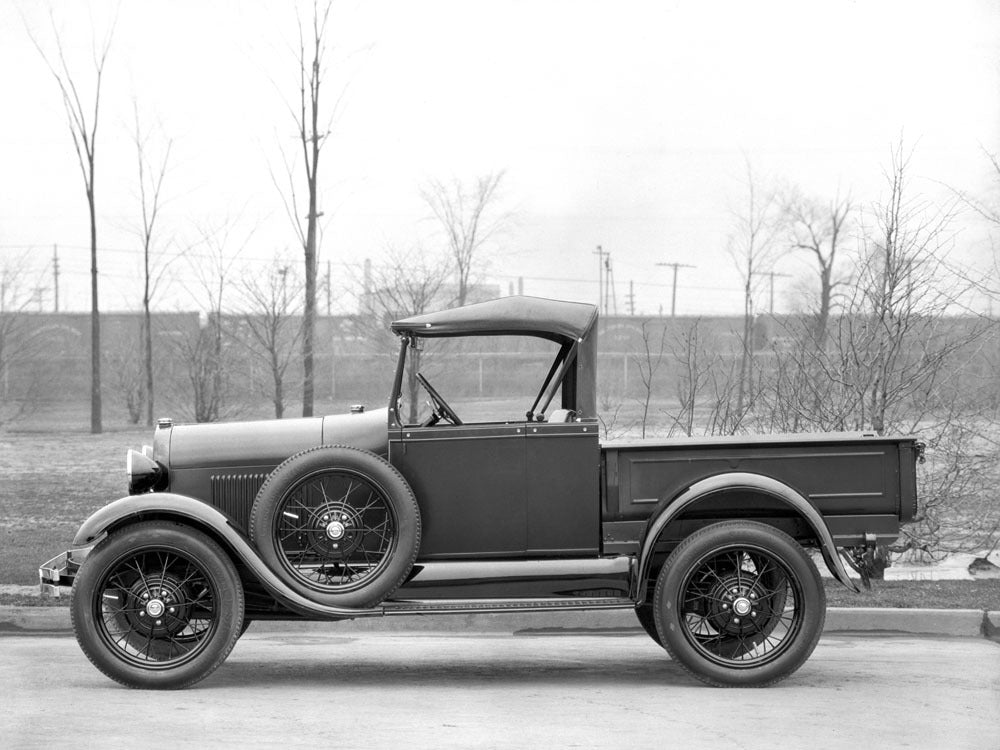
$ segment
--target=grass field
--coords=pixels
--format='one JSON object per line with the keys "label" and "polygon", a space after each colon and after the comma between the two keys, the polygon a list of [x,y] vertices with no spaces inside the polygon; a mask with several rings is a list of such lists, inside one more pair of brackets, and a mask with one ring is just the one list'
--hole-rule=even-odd
{"label": "grass field", "polygon": [[150,442],[152,431],[144,428],[109,432],[99,435],[46,432],[0,432],[0,528],[3,534],[0,549],[0,583],[29,584],[37,582],[37,568],[40,563],[68,548],[79,525],[93,512],[111,500],[127,495],[124,465],[124,450]]}

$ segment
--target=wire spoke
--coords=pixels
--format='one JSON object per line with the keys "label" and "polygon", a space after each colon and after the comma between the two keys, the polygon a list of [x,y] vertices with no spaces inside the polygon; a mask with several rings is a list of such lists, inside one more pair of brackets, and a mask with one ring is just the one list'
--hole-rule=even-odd
{"label": "wire spoke", "polygon": [[[762,548],[737,546],[723,548],[704,557],[689,570],[676,599],[685,624],[685,634],[695,648],[716,663],[749,664],[763,663],[777,658],[789,647],[802,624],[803,612],[798,603],[800,594],[799,584],[780,558]],[[735,596],[752,599],[752,610],[746,616],[738,616],[732,608]]]}
{"label": "wire spoke", "polygon": [[[94,601],[95,613],[98,617],[98,635],[126,662],[138,665],[156,664],[161,667],[172,667],[191,658],[205,646],[215,629],[217,605],[214,587],[206,573],[185,554],[173,548],[154,547],[139,550],[124,558],[108,571],[97,589],[102,595]],[[151,615],[144,600],[154,599],[154,594],[165,606],[163,613]],[[193,624],[196,614],[201,624],[196,630]]]}
{"label": "wire spoke", "polygon": [[[294,489],[277,507],[278,519],[274,534],[277,549],[287,570],[293,575],[309,585],[332,590],[355,585],[372,576],[389,560],[388,553],[392,547],[395,531],[391,507],[386,497],[368,480],[353,473],[331,470]],[[328,536],[327,529],[334,520],[342,524],[344,532],[334,538],[332,527]]]}

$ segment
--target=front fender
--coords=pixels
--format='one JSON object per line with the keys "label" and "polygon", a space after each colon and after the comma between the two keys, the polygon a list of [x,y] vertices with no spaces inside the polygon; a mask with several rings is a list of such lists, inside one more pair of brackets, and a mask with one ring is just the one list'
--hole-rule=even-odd
{"label": "front fender", "polygon": [[85,546],[95,543],[103,534],[129,520],[138,520],[149,517],[164,516],[178,517],[199,522],[210,527],[214,532],[221,534],[228,530],[242,537],[240,532],[232,526],[228,517],[217,509],[195,498],[168,492],[157,492],[127,496],[112,502],[92,514],[80,527],[73,542],[74,546]]}
{"label": "front fender", "polygon": [[[640,556],[638,583],[647,580],[651,568],[654,548],[658,538],[667,525],[695,503],[713,494],[727,490],[748,490],[765,494],[786,504],[802,516],[810,526],[819,541],[822,555],[831,574],[841,583],[856,592],[860,591],[857,585],[849,576],[841,560],[832,536],[822,515],[806,497],[787,485],[770,477],[746,472],[730,472],[703,479],[693,484],[669,502],[659,514],[651,518],[646,530]],[[637,595],[644,596],[641,587]]]}
{"label": "front fender", "polygon": [[378,616],[384,614],[383,608],[361,610],[321,605],[311,601],[285,585],[260,558],[249,539],[234,525],[228,516],[216,508],[196,499],[173,493],[161,492],[128,496],[108,504],[89,517],[79,529],[74,540],[74,546],[92,545],[104,534],[121,526],[147,519],[172,519],[208,531],[236,558],[243,563],[270,594],[290,609],[305,616],[345,619],[367,616]]}

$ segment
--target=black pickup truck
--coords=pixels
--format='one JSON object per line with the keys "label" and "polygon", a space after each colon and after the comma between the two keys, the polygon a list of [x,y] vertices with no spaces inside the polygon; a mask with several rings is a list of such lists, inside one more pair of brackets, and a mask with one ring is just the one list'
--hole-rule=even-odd
{"label": "black pickup truck", "polygon": [[[915,438],[852,434],[797,435],[601,442],[596,410],[597,310],[592,305],[516,296],[399,320],[390,326],[401,342],[388,408],[327,417],[184,426],[161,419],[150,446],[127,452],[128,496],[111,502],[83,522],[71,549],[40,567],[42,587],[52,593],[72,584],[72,617],[79,644],[98,669],[126,686],[173,689],[194,684],[220,666],[252,619],[336,620],[403,615],[601,609],[634,609],[640,625],[694,677],[716,686],[767,685],[788,676],[806,661],[820,638],[825,616],[825,592],[811,552],[816,551],[834,578],[857,591],[843,563],[865,559],[865,550],[894,539],[916,510],[915,464],[923,447]],[[483,416],[483,404],[466,399],[464,420],[421,372],[432,344],[444,344],[433,377],[441,383],[461,374],[461,342],[512,336],[525,337],[553,354],[534,399],[529,393],[508,417]],[[517,359],[508,364],[511,381],[524,377]],[[429,399],[421,412],[418,386]]]}

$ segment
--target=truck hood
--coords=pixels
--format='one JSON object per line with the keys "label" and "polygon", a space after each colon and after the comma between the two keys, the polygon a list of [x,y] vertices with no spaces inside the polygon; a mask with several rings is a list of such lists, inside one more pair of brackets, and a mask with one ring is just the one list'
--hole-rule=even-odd
{"label": "truck hood", "polygon": [[344,445],[359,448],[385,457],[388,449],[387,409],[383,408],[364,413],[295,419],[224,423],[179,425],[157,430],[154,457],[169,469],[277,465],[295,453],[321,445]]}

